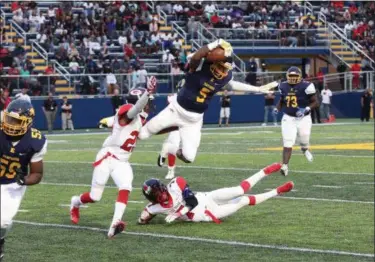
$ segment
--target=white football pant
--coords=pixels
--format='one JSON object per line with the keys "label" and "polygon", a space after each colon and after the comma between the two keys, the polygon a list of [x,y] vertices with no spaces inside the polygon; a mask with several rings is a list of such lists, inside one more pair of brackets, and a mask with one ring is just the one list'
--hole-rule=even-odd
{"label": "white football pant", "polygon": [[281,123],[283,142],[283,146],[289,148],[293,147],[296,141],[297,136],[299,137],[300,145],[304,148],[308,148],[309,144],[310,137],[312,124],[312,120],[310,115],[307,115],[301,118],[294,117],[284,114]]}
{"label": "white football pant", "polygon": [[[112,156],[110,156],[103,159],[100,164],[95,167],[93,172],[92,183],[90,194],[91,199],[95,201],[100,201],[106,184],[110,176],[111,176],[117,187],[121,190],[125,190],[132,191],[133,172],[130,164],[126,161],[122,161],[118,160]],[[104,148],[97,154],[96,161],[98,161],[104,157],[108,152],[106,148]]]}
{"label": "white football pant", "polygon": [[180,146],[180,140],[181,142],[180,134],[179,130],[176,131],[174,131],[170,132],[168,136],[164,142],[162,148],[163,148],[162,152],[164,153],[163,156],[164,158],[168,152],[177,152]]}
{"label": "white football pant", "polygon": [[[2,184],[1,187],[1,228],[9,230],[12,224],[13,219],[17,213],[19,209],[22,199],[26,190],[26,186],[21,186],[16,183],[9,184]],[[0,237],[4,237],[3,235]]]}
{"label": "white football pant", "polygon": [[[188,111],[184,109],[178,104],[176,100],[176,96],[171,98],[171,103],[163,110],[157,115],[148,122],[141,130],[139,137],[141,139],[146,139],[159,132],[167,128],[174,127],[178,127],[181,140],[181,147],[183,156],[189,161],[193,162],[196,156],[198,148],[200,143],[201,135],[201,129],[203,122],[203,114],[196,113]],[[168,153],[176,154],[176,152],[170,152]]]}

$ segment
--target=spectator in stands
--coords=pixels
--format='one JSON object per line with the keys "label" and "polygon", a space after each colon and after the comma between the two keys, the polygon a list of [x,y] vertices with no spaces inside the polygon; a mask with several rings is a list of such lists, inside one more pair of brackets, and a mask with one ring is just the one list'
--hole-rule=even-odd
{"label": "spectator in stands", "polygon": [[345,82],[345,77],[344,73],[346,72],[347,68],[344,62],[342,61],[340,61],[339,64],[336,69],[339,74],[340,74],[339,79],[340,77],[340,81],[341,89],[343,90],[345,89],[345,85],[344,80]]}
{"label": "spectator in stands", "polygon": [[360,78],[361,66],[357,60],[356,60],[353,65],[352,65],[350,70],[352,73],[352,84],[354,89],[358,89],[360,85]]}
{"label": "spectator in stands", "polygon": [[[56,80],[57,80],[56,76],[52,76],[48,77],[45,77],[46,81],[44,84],[44,88],[43,88],[45,93],[48,93],[46,92],[48,89],[48,92],[54,92],[54,88]],[[55,75],[54,63],[50,63],[47,67],[44,72],[44,75],[48,76],[49,75]]]}
{"label": "spectator in stands", "polygon": [[8,71],[8,76],[15,76],[9,78],[10,82],[9,89],[11,95],[13,91],[13,90],[19,88],[19,79],[20,71],[17,67],[16,63],[14,61]]}
{"label": "spectator in stands", "polygon": [[373,98],[371,88],[367,88],[363,94],[361,98],[361,119],[362,123],[366,118],[366,122],[369,122],[371,108],[373,104]]}
{"label": "spectator in stands", "polygon": [[122,47],[123,50],[125,44],[127,44],[128,40],[126,36],[125,37],[123,32],[120,32],[118,39],[118,40],[120,47]]}
{"label": "spectator in stands", "polygon": [[228,128],[229,125],[230,111],[231,98],[228,93],[228,90],[224,89],[223,94],[220,100],[221,104],[220,116],[219,121],[219,127],[221,127],[223,118],[227,119],[225,124]]}
{"label": "spectator in stands", "polygon": [[210,19],[211,15],[213,15],[216,10],[216,8],[213,2],[209,3],[209,4],[205,6],[204,11],[208,19]]}
{"label": "spectator in stands", "polygon": [[269,113],[271,113],[273,117],[273,122],[276,127],[277,125],[277,115],[272,113],[275,107],[274,103],[275,97],[274,93],[271,94],[269,94],[265,95],[265,104],[264,111],[265,109],[264,116],[264,121],[262,125],[263,126],[267,126],[268,121],[268,117]]}
{"label": "spectator in stands", "polygon": [[113,110],[113,114],[117,114],[116,113],[119,107],[123,105],[124,103],[123,97],[121,96],[118,88],[115,88],[113,94],[113,96],[111,98],[111,102]]}
{"label": "spectator in stands", "polygon": [[50,22],[52,25],[55,24],[55,20],[56,16],[55,11],[53,6],[51,5],[48,10],[47,12],[48,18],[50,21]]}
{"label": "spectator in stands", "polygon": [[323,117],[325,117],[329,122],[330,116],[330,109],[332,93],[330,89],[329,90],[327,85],[326,84],[324,88],[321,92],[322,100],[322,105]]}
{"label": "spectator in stands", "polygon": [[53,125],[54,123],[57,110],[57,104],[55,100],[53,98],[53,94],[50,92],[49,91],[47,100],[44,101],[43,108],[42,108],[46,118],[48,127],[48,132],[51,133],[52,133],[53,129]]}
{"label": "spectator in stands", "polygon": [[177,3],[173,5],[173,14],[176,16],[177,20],[180,20],[181,17],[185,15],[184,9],[183,8],[181,4],[179,3],[181,2],[177,2]]}
{"label": "spectator in stands", "polygon": [[65,96],[64,95],[63,100],[61,107],[61,114],[62,126],[62,130],[65,131],[68,127],[72,132],[74,129],[74,127],[72,119],[72,105],[70,101],[69,102],[67,96]]}
{"label": "spectator in stands", "polygon": [[138,75],[137,80],[138,78],[138,83],[136,83],[140,86],[145,87],[146,85],[147,77],[148,73],[144,66],[144,64],[141,64],[137,69],[136,67],[137,71],[136,69],[136,74]]}
{"label": "spectator in stands", "polygon": [[170,52],[170,50],[165,50],[167,51],[164,51],[162,58],[162,62],[165,63],[171,63],[175,58]]}
{"label": "spectator in stands", "polygon": [[0,89],[1,93],[0,91],[0,112],[6,109],[9,104],[11,101],[9,90],[6,88],[4,89]]}
{"label": "spectator in stands", "polygon": [[79,65],[75,57],[73,57],[70,62],[69,65],[69,72],[72,74],[79,74],[79,72],[80,74]]}
{"label": "spectator in stands", "polygon": [[352,38],[352,33],[353,27],[354,29],[353,23],[352,21],[348,21],[345,26],[344,28],[344,32],[346,36],[350,39]]}
{"label": "spectator in stands", "polygon": [[62,46],[64,45],[60,45],[59,49],[55,55],[56,60],[61,64],[63,65],[68,61],[68,57],[67,50]]}

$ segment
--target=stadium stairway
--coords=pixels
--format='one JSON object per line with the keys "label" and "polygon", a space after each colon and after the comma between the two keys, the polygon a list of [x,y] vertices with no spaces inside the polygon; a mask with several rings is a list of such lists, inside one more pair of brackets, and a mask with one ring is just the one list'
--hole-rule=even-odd
{"label": "stadium stairway", "polygon": [[[21,43],[26,52],[26,55],[35,66],[32,75],[38,75],[43,74],[47,67],[48,61],[44,58],[42,56],[38,50],[34,50],[32,45],[33,37],[28,37],[28,41],[26,44],[24,43],[27,36],[22,36],[22,33],[19,28],[15,28],[14,21],[12,24],[12,20],[8,19],[5,19],[5,25],[3,29],[5,29],[5,41],[3,41],[3,46],[8,46],[12,45],[16,42],[17,43]],[[68,81],[62,76],[58,76],[55,85],[55,94],[59,95],[62,94],[70,93],[74,92],[74,88],[70,87]],[[11,13],[9,8],[3,8],[3,11],[8,11],[10,14],[6,15],[7,18],[11,18]],[[35,33],[34,37],[35,39],[36,35]]]}

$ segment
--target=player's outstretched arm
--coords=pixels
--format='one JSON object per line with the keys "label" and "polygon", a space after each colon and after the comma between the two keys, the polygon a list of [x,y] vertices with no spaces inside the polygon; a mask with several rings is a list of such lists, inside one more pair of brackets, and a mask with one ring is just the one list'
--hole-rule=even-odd
{"label": "player's outstretched arm", "polygon": [[269,93],[273,92],[271,90],[275,89],[278,85],[278,82],[275,81],[265,85],[259,87],[243,83],[237,81],[231,80],[228,84],[233,91],[242,91],[246,92],[263,93]]}

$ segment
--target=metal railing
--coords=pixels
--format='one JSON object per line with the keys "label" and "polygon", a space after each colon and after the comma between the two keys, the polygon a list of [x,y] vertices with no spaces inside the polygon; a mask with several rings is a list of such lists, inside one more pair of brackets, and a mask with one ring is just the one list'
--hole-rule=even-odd
{"label": "metal railing", "polygon": [[[31,93],[35,93],[39,92],[41,95],[45,95],[49,92],[64,94],[103,94],[101,95],[111,94],[111,90],[118,87],[122,93],[126,93],[131,89],[138,86],[144,87],[146,78],[142,78],[144,82],[141,82],[140,77],[136,77],[132,74],[103,74],[70,74],[72,81],[72,86],[68,86],[61,78],[61,74],[54,74],[52,75],[36,75],[24,76],[4,75],[0,77],[7,79],[8,85],[13,91],[13,95],[26,86],[28,87]],[[320,91],[325,85],[334,92],[350,92],[362,90],[366,88],[375,88],[375,73],[372,71],[365,71],[356,73],[348,72],[337,74],[330,74],[324,75],[322,79],[317,77],[307,79],[315,84],[316,89]],[[257,72],[255,73],[233,72],[234,81],[247,82],[253,85],[260,86],[275,81],[285,81],[285,72]],[[175,75],[170,74],[150,73],[146,76],[155,76],[158,84],[158,94],[166,94],[175,92],[176,84],[184,77],[183,73]]]}
{"label": "metal railing", "polygon": [[32,41],[31,44],[31,51],[34,52],[35,52],[46,61],[46,65],[48,65],[48,54],[40,44],[35,41]]}
{"label": "metal railing", "polygon": [[188,44],[186,43],[187,39],[187,34],[184,29],[181,28],[176,22],[172,22],[172,28],[177,34],[178,35],[183,39],[184,39],[184,44]]}
{"label": "metal railing", "polygon": [[[215,35],[206,28],[200,23],[198,23],[198,30],[197,34],[198,36],[197,43],[201,46],[202,46],[218,39]],[[242,72],[245,72],[246,68],[246,65],[240,57],[233,53],[233,59],[237,69]]]}

